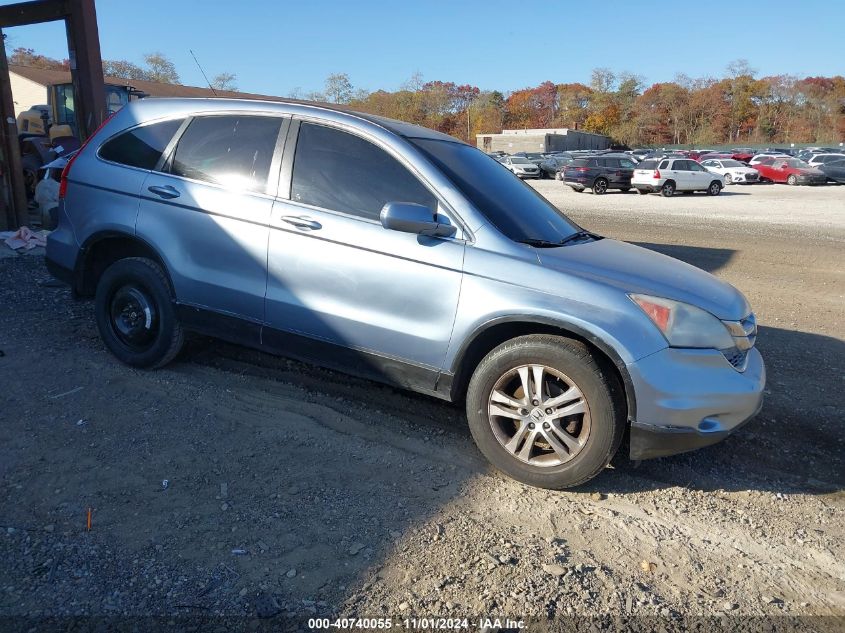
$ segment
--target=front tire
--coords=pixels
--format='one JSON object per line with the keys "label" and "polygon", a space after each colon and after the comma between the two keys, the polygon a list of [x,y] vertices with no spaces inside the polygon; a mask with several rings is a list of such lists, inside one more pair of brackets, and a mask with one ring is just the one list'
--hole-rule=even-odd
{"label": "front tire", "polygon": [[708,195],[712,196],[716,196],[720,194],[722,187],[721,183],[717,181],[712,181],[707,190]]}
{"label": "front tire", "polygon": [[797,185],[797,177],[793,174],[792,174],[788,176],[787,180],[787,184],[793,186]]}
{"label": "front tire", "polygon": [[733,180],[732,179],[732,175],[728,173],[724,175],[726,185],[728,185],[732,184]]}
{"label": "front tire", "polygon": [[95,298],[95,312],[97,325],[102,339],[108,348],[119,360],[128,365],[141,368],[156,368],[164,366],[178,355],[184,340],[184,334],[175,312],[172,295],[167,277],[159,264],[148,258],[133,257],[119,260],[106,269],[98,283]]}
{"label": "front tire", "polygon": [[531,335],[516,338],[501,345],[488,354],[477,367],[470,381],[466,398],[467,417],[472,435],[479,449],[496,468],[513,478],[529,485],[551,489],[562,489],[577,486],[593,478],[606,467],[619,447],[625,427],[624,395],[614,375],[603,370],[584,344],[562,337],[547,335]]}

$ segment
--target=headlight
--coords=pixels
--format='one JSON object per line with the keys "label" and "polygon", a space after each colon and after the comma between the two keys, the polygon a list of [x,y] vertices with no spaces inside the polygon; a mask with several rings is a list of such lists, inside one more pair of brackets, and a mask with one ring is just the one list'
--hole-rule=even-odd
{"label": "headlight", "polygon": [[702,309],[689,304],[668,299],[631,293],[630,298],[639,306],[663,334],[672,347],[695,348],[706,348],[722,350],[734,347],[735,343],[731,335],[725,326],[717,317]]}

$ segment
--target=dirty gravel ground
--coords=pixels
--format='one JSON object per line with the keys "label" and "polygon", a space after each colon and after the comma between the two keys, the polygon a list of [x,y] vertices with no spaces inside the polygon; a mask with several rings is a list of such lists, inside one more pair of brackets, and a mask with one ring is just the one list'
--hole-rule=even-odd
{"label": "dirty gravel ground", "polygon": [[[535,186],[584,225],[611,237],[637,242],[700,266],[741,287],[757,310],[761,326],[759,345],[769,369],[767,399],[760,417],[720,445],[699,452],[610,469],[579,491],[551,492],[529,488],[492,472],[472,444],[459,406],[197,337],[173,365],[152,373],[121,366],[102,348],[89,303],[72,302],[67,289],[53,286],[38,254],[0,258],[0,420],[0,619],[6,628],[26,621],[1,618],[77,615],[160,615],[178,627],[185,617],[260,616],[277,628],[305,627],[309,616],[469,617],[472,630],[481,616],[530,618],[530,629],[560,629],[581,621],[569,615],[627,618],[618,627],[679,629],[720,614],[726,630],[759,626],[839,631],[845,623],[845,272],[845,188],[732,187],[720,198],[574,194],[559,182],[543,181]],[[796,221],[806,209],[814,215],[809,226]],[[92,530],[86,531],[87,508],[92,508]]]}

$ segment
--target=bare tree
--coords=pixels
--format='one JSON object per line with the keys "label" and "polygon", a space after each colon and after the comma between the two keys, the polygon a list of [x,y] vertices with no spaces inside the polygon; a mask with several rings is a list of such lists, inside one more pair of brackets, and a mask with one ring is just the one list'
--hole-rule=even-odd
{"label": "bare tree", "polygon": [[236,83],[237,77],[235,74],[227,72],[222,72],[214,77],[211,82],[212,87],[217,90],[230,91],[237,91],[238,89]]}
{"label": "bare tree", "polygon": [[168,59],[165,55],[159,52],[144,54],[144,59],[147,65],[148,80],[163,83],[179,83],[180,79],[178,74],[172,61]]}
{"label": "bare tree", "polygon": [[335,73],[328,76],[325,82],[324,96],[327,101],[338,104],[346,104],[351,100],[353,93],[353,87],[347,73]]}

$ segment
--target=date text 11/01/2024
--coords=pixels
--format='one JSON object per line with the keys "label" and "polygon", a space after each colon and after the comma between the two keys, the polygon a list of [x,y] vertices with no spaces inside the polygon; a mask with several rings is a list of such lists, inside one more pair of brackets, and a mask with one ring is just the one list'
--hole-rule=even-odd
{"label": "date text 11/01/2024", "polygon": [[477,630],[481,631],[502,629],[509,630],[522,630],[525,626],[524,620],[512,620],[508,618],[495,618],[483,617],[478,619],[462,618],[405,618],[401,619],[385,618],[312,618],[308,620],[308,628],[312,630],[329,630],[333,629],[344,630],[371,630],[401,628],[412,630]]}

